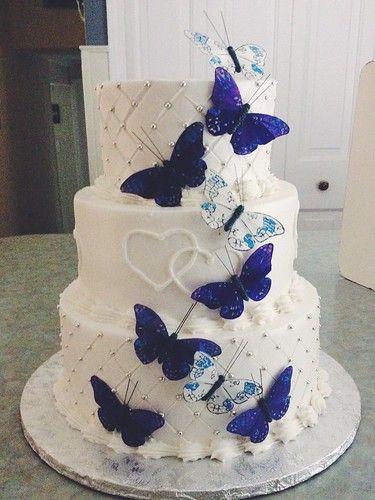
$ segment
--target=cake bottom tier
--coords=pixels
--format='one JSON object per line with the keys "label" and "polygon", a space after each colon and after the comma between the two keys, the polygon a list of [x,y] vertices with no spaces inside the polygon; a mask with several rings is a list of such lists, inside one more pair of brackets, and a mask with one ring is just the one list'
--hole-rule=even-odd
{"label": "cake bottom tier", "polygon": [[[57,407],[66,417],[71,426],[81,431],[88,440],[103,444],[120,453],[137,453],[150,458],[176,456],[184,460],[194,460],[207,457],[224,461],[246,451],[254,453],[267,449],[275,442],[286,442],[295,438],[303,428],[315,425],[325,406],[324,398],[330,394],[326,373],[319,368],[319,299],[315,288],[304,279],[299,278],[293,306],[272,316],[273,320],[260,322],[236,321],[223,323],[221,319],[205,321],[185,328],[178,338],[204,337],[220,345],[222,354],[215,359],[218,374],[223,373],[232,359],[236,359],[226,379],[241,380],[246,379],[261,384],[265,397],[281,372],[288,366],[293,366],[290,407],[284,417],[269,424],[269,434],[263,442],[255,444],[248,439],[230,433],[225,429],[234,416],[257,406],[257,398],[252,397],[223,414],[211,413],[205,401],[187,402],[183,396],[184,385],[190,381],[189,377],[178,381],[170,381],[164,375],[157,361],[143,366],[135,353],[134,342],[136,338],[134,314],[129,312],[113,321],[97,305],[90,310],[77,306],[77,296],[84,293],[78,280],[70,285],[61,296],[60,305],[63,375],[54,388]],[[92,375],[98,376],[110,386],[122,402],[130,379],[133,387],[138,382],[131,401],[131,407],[159,412],[166,422],[142,447],[132,448],[125,445],[120,433],[106,431],[98,418],[98,406],[95,401],[90,381]]]}

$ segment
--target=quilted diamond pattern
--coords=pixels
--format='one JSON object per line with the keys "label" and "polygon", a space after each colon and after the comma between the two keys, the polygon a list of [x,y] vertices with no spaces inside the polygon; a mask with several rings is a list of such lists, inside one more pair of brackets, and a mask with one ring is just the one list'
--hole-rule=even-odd
{"label": "quilted diamond pattern", "polygon": [[[195,121],[204,121],[204,114],[210,106],[211,83],[195,81],[183,82],[160,81],[150,82],[131,82],[107,83],[98,87],[98,95],[101,125],[101,138],[104,173],[109,184],[113,185],[113,190],[117,193],[122,182],[130,175],[135,172],[153,165],[158,159],[135,137],[134,132],[144,140],[146,133],[155,144],[165,159],[169,157],[174,144],[184,128]],[[262,195],[262,182],[268,178],[271,145],[262,146],[250,155],[242,156],[235,155],[229,142],[230,136],[213,137],[205,129],[204,136],[204,143],[207,148],[205,159],[209,167],[222,172],[228,182],[233,184],[236,179],[234,164],[239,175],[243,176],[243,180],[261,185],[257,195]],[[273,114],[276,86],[272,85],[253,105],[252,111]],[[250,98],[257,89],[255,81],[238,82],[244,99]]]}

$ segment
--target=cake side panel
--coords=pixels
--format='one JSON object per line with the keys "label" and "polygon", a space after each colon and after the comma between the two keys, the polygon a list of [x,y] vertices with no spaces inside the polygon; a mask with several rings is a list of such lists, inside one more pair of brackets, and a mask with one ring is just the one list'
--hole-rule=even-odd
{"label": "cake side panel", "polygon": [[[169,159],[175,144],[179,136],[187,126],[196,121],[205,122],[205,114],[212,105],[210,98],[212,92],[213,82],[201,81],[130,81],[116,83],[108,82],[99,86],[97,91],[100,117],[102,154],[104,170],[104,176],[97,183],[103,194],[109,198],[116,198],[120,190],[121,183],[133,173],[152,166],[158,159],[135,137],[134,132],[145,140],[145,132],[155,144],[165,159]],[[268,191],[269,168],[272,143],[258,147],[252,154],[243,156],[235,155],[232,148],[229,135],[214,137],[205,128],[203,142],[207,149],[204,159],[209,167],[221,173],[231,186],[236,180],[236,175],[240,175],[243,180],[246,194],[251,197],[259,197]],[[268,88],[251,107],[252,112],[273,114],[277,83],[273,81]],[[258,89],[258,83],[247,80],[237,82],[245,103]],[[129,202],[129,198],[123,195],[123,199]]]}
{"label": "cake side panel", "polygon": [[[198,287],[213,282],[228,280],[228,273],[217,257],[216,253],[239,273],[250,252],[237,252],[230,249],[229,260],[224,248],[227,243],[227,235],[224,231],[212,230],[205,223],[198,208],[164,208],[121,205],[104,200],[97,196],[92,188],[86,188],[76,195],[75,202],[76,225],[75,232],[79,256],[79,278],[90,296],[104,306],[125,313],[136,303],[144,304],[156,310],[160,314],[175,319],[177,323],[191,304],[190,294]],[[269,275],[272,281],[270,293],[260,302],[247,301],[243,320],[260,308],[269,308],[268,314],[272,314],[284,305],[278,299],[288,293],[294,276],[293,263],[296,256],[297,237],[295,223],[299,206],[295,188],[286,182],[274,196],[256,200],[248,206],[250,211],[272,214],[284,225],[284,233],[257,244],[253,251],[265,243],[273,242],[272,270]],[[218,311],[212,311],[200,303],[195,314],[200,317],[218,318]]]}
{"label": "cake side panel", "polygon": [[[315,289],[305,281],[301,280],[303,298],[293,313],[283,313],[276,321],[235,332],[225,331],[216,323],[217,328],[206,331],[204,336],[218,343],[222,349],[222,353],[218,359],[221,366],[225,367],[243,342],[247,342],[246,348],[231,369],[231,376],[235,378],[262,381],[265,395],[285,366],[292,366],[293,370],[290,407],[286,416],[278,422],[271,422],[271,430],[266,442],[255,445],[226,431],[226,426],[235,416],[231,412],[219,415],[209,412],[204,401],[189,403],[182,397],[184,385],[190,378],[172,382],[165,378],[158,362],[143,366],[134,352],[134,318],[129,317],[127,323],[123,320],[116,323],[91,318],[74,306],[80,282],[74,282],[62,295],[60,305],[63,361],[64,367],[63,376],[54,389],[59,408],[64,412],[72,426],[81,429],[90,440],[104,443],[118,451],[132,452],[122,442],[118,434],[105,431],[97,418],[97,408],[90,382],[91,375],[97,375],[113,388],[121,400],[124,396],[128,378],[138,383],[132,402],[133,408],[142,408],[163,413],[166,422],[163,428],[154,433],[153,439],[136,452],[152,457],[172,455],[188,460],[209,456],[222,459],[247,451],[257,452],[269,446],[275,441],[287,441],[294,438],[305,427],[316,423],[318,413],[323,410],[324,402],[319,386],[319,302]],[[256,405],[255,399],[251,398],[248,402],[234,406],[237,414]],[[191,332],[181,332],[181,338],[191,338]]]}

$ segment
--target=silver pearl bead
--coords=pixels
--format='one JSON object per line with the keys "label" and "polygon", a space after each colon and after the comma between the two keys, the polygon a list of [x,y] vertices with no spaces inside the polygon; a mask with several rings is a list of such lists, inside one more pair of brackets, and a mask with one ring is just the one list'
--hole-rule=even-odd
{"label": "silver pearl bead", "polygon": [[198,112],[202,112],[203,110],[203,106],[199,105],[196,107],[196,109]]}
{"label": "silver pearl bead", "polygon": [[181,400],[182,399],[182,395],[181,394],[177,394],[176,397],[177,400]]}
{"label": "silver pearl bead", "polygon": [[132,101],[131,105],[133,106],[131,107],[137,107],[138,105],[139,104],[135,101]]}
{"label": "silver pearl bead", "polygon": [[183,436],[183,432],[182,431],[179,431],[177,432],[178,436],[181,436],[179,437]]}
{"label": "silver pearl bead", "polygon": [[163,419],[165,417],[165,413],[161,412],[159,412],[159,414]]}
{"label": "silver pearl bead", "polygon": [[195,411],[194,414],[195,417],[199,417],[200,416],[200,412],[199,411]]}
{"label": "silver pearl bead", "polygon": [[117,391],[114,387],[113,389],[112,387],[111,392],[115,394]]}
{"label": "silver pearl bead", "polygon": [[166,109],[170,109],[172,106],[173,105],[169,102],[166,102],[164,105],[164,106]]}
{"label": "silver pearl bead", "polygon": [[174,147],[175,145],[176,144],[172,141],[167,144],[171,147]]}
{"label": "silver pearl bead", "polygon": [[277,345],[275,346],[276,350],[278,350],[282,347],[279,345]]}
{"label": "silver pearl bead", "polygon": [[121,82],[117,83],[116,87],[119,88],[121,88],[121,83],[119,83]]}
{"label": "silver pearl bead", "polygon": [[292,330],[293,329],[293,325],[289,324],[288,327],[289,330]]}
{"label": "silver pearl bead", "polygon": [[148,88],[151,87],[151,82],[150,81],[146,81],[144,84],[144,86]]}
{"label": "silver pearl bead", "polygon": [[142,400],[148,400],[148,395],[144,394],[146,395],[142,395]]}
{"label": "silver pearl bead", "polygon": [[161,382],[165,381],[165,377],[164,376],[160,376],[159,379],[160,383]]}
{"label": "silver pearl bead", "polygon": [[220,436],[220,430],[215,430],[214,433],[214,435],[218,436],[219,434]]}
{"label": "silver pearl bead", "polygon": [[236,338],[232,338],[231,341],[232,344],[234,344],[238,341],[237,340]]}
{"label": "silver pearl bead", "polygon": [[180,87],[184,87],[188,84],[184,81],[181,81],[180,83]]}
{"label": "silver pearl bead", "polygon": [[154,130],[158,127],[157,126],[156,123],[152,123],[151,125],[151,129]]}
{"label": "silver pearl bead", "polygon": [[253,352],[249,351],[247,351],[246,354],[246,356],[250,357],[253,356]]}
{"label": "silver pearl bead", "polygon": [[112,107],[110,110],[110,112],[114,112],[115,111],[115,107]]}
{"label": "silver pearl bead", "polygon": [[131,164],[131,160],[127,160],[127,165],[130,166]]}
{"label": "silver pearl bead", "polygon": [[127,343],[131,343],[132,342],[132,338],[128,337],[126,340]]}

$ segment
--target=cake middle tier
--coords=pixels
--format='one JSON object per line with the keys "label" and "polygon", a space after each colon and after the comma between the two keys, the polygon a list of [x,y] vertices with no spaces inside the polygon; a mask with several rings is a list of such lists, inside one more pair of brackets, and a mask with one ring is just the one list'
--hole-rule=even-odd
{"label": "cake middle tier", "polygon": [[[226,249],[227,233],[223,230],[212,230],[200,216],[200,207],[186,207],[166,208],[118,204],[101,198],[92,187],[82,189],[75,197],[75,209],[76,227],[74,233],[77,245],[79,262],[78,275],[81,290],[87,298],[86,303],[98,303],[109,312],[125,314],[133,310],[134,304],[140,303],[152,308],[161,316],[177,320],[182,318],[191,303],[191,294],[197,287],[213,282],[228,281],[228,272],[220,262],[219,257],[227,267],[239,275],[243,265],[251,253],[265,243],[273,242],[272,270],[268,275],[272,282],[268,295],[261,302],[247,301],[242,319],[247,319],[254,316],[271,315],[288,307],[288,297],[293,286],[293,262],[296,256],[297,244],[296,226],[299,204],[295,186],[280,180],[280,187],[274,195],[254,200],[246,205],[246,211],[266,214],[275,218],[283,225],[284,232],[256,245],[251,251],[242,252]],[[194,310],[194,319],[218,317],[219,312],[199,304]]]}

